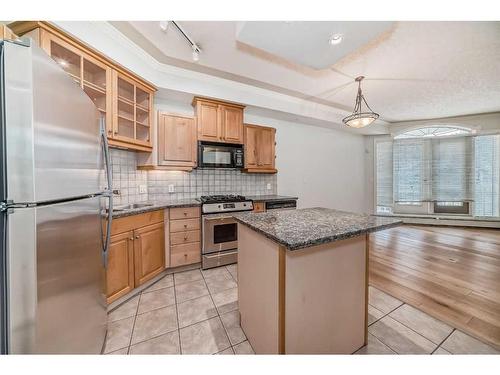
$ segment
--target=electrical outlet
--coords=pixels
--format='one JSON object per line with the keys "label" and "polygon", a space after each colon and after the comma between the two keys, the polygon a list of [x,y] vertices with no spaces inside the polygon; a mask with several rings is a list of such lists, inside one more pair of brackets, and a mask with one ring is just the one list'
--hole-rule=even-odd
{"label": "electrical outlet", "polygon": [[267,189],[267,190],[271,190],[271,183],[267,183],[267,187],[266,185]]}
{"label": "electrical outlet", "polygon": [[140,194],[147,193],[147,185],[139,185],[139,192]]}
{"label": "electrical outlet", "polygon": [[169,184],[168,187],[168,192],[170,193],[174,193],[175,191],[175,185],[173,184]]}

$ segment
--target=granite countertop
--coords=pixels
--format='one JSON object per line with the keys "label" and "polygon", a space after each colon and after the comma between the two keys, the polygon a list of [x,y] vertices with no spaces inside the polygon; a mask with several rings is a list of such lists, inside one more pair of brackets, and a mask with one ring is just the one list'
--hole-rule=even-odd
{"label": "granite countertop", "polygon": [[244,224],[290,250],[295,250],[317,245],[336,241],[400,225],[403,221],[398,219],[368,215],[318,207],[293,210],[279,211],[270,211],[262,213],[245,212],[234,214],[234,218],[240,223]]}
{"label": "granite countertop", "polygon": [[269,202],[273,201],[290,200],[298,200],[298,197],[289,196],[275,195],[262,195],[258,196],[246,196],[246,198],[250,199],[256,202]]}
{"label": "granite countertop", "polygon": [[[141,202],[136,202],[139,204],[145,203],[151,205],[132,209],[119,210],[113,211],[113,218],[118,218],[127,216],[134,215],[157,210],[168,208],[185,207],[193,207],[201,205],[200,201],[195,199],[176,199],[174,200],[155,201]],[[117,207],[123,206],[125,205],[114,205]]]}

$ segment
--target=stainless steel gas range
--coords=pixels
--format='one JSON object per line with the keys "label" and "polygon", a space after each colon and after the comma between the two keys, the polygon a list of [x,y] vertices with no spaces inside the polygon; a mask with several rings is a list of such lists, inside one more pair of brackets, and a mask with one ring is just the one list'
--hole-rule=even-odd
{"label": "stainless steel gas range", "polygon": [[237,234],[237,221],[232,217],[231,213],[242,211],[249,211],[253,210],[253,202],[240,195],[214,195],[200,197],[202,204],[202,236],[203,240],[202,249],[202,268],[207,269],[237,262],[237,251],[238,247]]}

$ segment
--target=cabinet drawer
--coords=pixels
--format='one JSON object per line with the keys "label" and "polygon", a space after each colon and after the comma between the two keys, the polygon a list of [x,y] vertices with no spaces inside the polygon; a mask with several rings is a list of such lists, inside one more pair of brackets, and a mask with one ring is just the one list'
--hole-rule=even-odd
{"label": "cabinet drawer", "polygon": [[201,260],[201,254],[199,250],[195,250],[197,251],[189,251],[178,253],[172,253],[171,256],[171,267],[176,267],[200,262]]}
{"label": "cabinet drawer", "polygon": [[200,208],[198,207],[185,207],[183,208],[171,208],[170,211],[170,220],[186,219],[200,217]]}
{"label": "cabinet drawer", "polygon": [[164,209],[152,211],[140,214],[132,215],[120,218],[113,219],[112,224],[112,228],[111,233],[114,235],[132,230],[149,225],[155,223],[163,222],[164,218]]}
{"label": "cabinet drawer", "polygon": [[178,220],[171,220],[170,223],[170,232],[178,232],[182,231],[199,230],[200,228],[200,221],[199,217],[194,219]]}
{"label": "cabinet drawer", "polygon": [[255,202],[253,203],[254,207],[253,212],[265,212],[266,210],[265,206],[265,202]]}
{"label": "cabinet drawer", "polygon": [[200,231],[198,230],[194,230],[192,231],[176,232],[171,234],[170,239],[171,246],[172,245],[176,245],[194,242],[199,242],[200,240]]}
{"label": "cabinet drawer", "polygon": [[171,254],[176,254],[189,252],[196,251],[200,252],[201,250],[200,242],[192,242],[192,243],[173,245],[171,247]]}

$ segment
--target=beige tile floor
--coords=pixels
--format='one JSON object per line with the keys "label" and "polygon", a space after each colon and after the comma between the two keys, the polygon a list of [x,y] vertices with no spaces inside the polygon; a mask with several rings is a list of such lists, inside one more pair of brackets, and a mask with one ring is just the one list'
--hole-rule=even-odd
{"label": "beige tile floor", "polygon": [[[240,326],[237,297],[237,275],[236,264],[204,271],[197,269],[168,275],[112,311],[108,315],[108,330],[105,350],[105,354],[254,354],[253,350]],[[354,354],[500,354],[491,347],[447,325],[375,288],[369,287],[369,329],[368,344],[360,349]]]}

